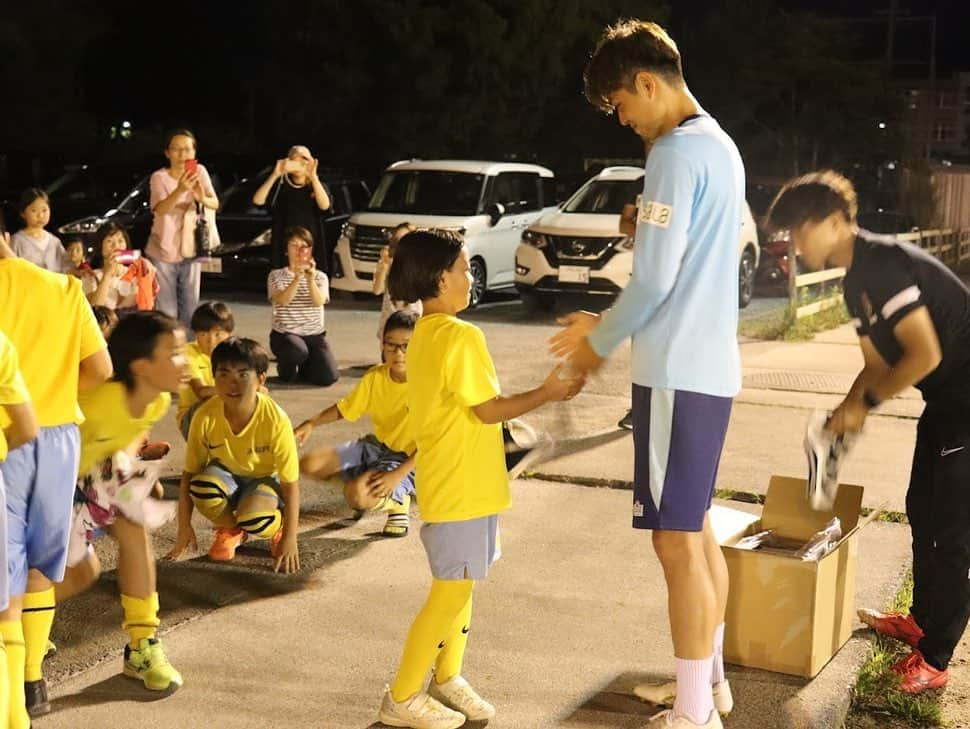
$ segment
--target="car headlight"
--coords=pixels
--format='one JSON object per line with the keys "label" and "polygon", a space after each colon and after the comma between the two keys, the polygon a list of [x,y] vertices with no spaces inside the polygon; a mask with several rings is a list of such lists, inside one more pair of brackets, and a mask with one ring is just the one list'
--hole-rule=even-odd
{"label": "car headlight", "polygon": [[632,251],[634,247],[635,242],[635,238],[632,236],[624,236],[617,239],[615,244],[619,250],[628,251]]}
{"label": "car headlight", "polygon": [[341,230],[341,235],[345,236],[348,240],[352,240],[355,236],[356,230],[356,225],[348,221],[343,226]]}
{"label": "car headlight", "polygon": [[94,233],[106,222],[103,218],[91,216],[92,217],[83,218],[79,220],[64,224],[58,228],[58,232],[64,234],[71,234]]}
{"label": "car headlight", "polygon": [[543,234],[530,230],[526,230],[522,235],[521,241],[525,244],[532,246],[538,249],[542,249],[548,246],[548,238]]}

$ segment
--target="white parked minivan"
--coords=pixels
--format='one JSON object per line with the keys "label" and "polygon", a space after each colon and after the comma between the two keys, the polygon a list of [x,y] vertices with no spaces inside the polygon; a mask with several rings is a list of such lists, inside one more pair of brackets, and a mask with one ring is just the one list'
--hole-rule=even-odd
{"label": "white parked minivan", "polygon": [[[551,309],[557,295],[567,293],[615,296],[624,288],[632,273],[633,240],[619,232],[620,215],[624,206],[635,202],[643,187],[644,168],[623,166],[606,168],[589,180],[559,208],[547,214],[526,230],[516,252],[516,286],[525,304],[538,309]],[[746,307],[753,296],[754,280],[760,255],[757,228],[746,203],[739,243],[739,307]]]}
{"label": "white parked minivan", "polygon": [[381,248],[386,244],[384,232],[405,221],[419,227],[431,227],[457,230],[463,234],[470,256],[473,279],[471,306],[477,305],[488,291],[514,287],[515,251],[524,231],[544,214],[555,209],[555,178],[551,171],[538,165],[481,161],[434,160],[397,162],[387,168],[366,209],[351,216],[337,243],[332,288],[355,292],[370,292]]}

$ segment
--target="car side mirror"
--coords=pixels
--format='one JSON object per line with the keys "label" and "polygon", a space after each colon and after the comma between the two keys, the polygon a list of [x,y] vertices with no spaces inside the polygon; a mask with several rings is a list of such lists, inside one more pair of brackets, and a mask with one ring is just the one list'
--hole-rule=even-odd
{"label": "car side mirror", "polygon": [[496,225],[505,214],[505,206],[500,203],[491,203],[486,209],[486,213],[490,219],[490,223],[492,226]]}

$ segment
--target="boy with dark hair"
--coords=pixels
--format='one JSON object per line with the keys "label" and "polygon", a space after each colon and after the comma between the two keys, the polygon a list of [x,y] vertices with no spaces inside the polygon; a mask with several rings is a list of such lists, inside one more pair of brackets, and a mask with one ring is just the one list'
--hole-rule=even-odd
{"label": "boy with dark hair", "polygon": [[[383,699],[378,718],[387,725],[417,729],[454,729],[469,720],[487,720],[494,716],[495,709],[460,675],[470,624],[474,582],[485,578],[492,563],[500,556],[498,514],[508,508],[511,499],[505,460],[501,423],[550,402],[571,398],[583,384],[579,379],[563,379],[558,367],[534,390],[507,397],[501,396],[495,370],[481,330],[455,316],[468,306],[471,282],[468,252],[457,232],[430,230],[409,233],[401,239],[389,277],[389,291],[395,300],[422,301],[424,314],[418,322],[407,352],[409,429],[416,444],[416,489],[423,521],[421,536],[433,577],[429,597],[410,628],[397,676]],[[435,672],[427,690],[423,687],[430,668]]]}
{"label": "boy with dark hair", "polygon": [[[169,664],[156,633],[159,625],[155,559],[147,530],[153,526],[152,513],[162,513],[164,508],[146,501],[155,481],[153,470],[135,461],[135,454],[148,432],[167,412],[185,372],[185,336],[178,322],[161,312],[145,311],[130,313],[120,321],[108,341],[114,372],[113,379],[79,396],[84,419],[80,427],[81,446],[71,558],[63,581],[55,587],[58,604],[93,585],[100,573],[100,564],[95,552],[84,544],[102,528],[117,541],[119,554],[117,574],[124,617],[123,628],[128,634],[123,666],[124,675],[140,680],[152,691],[170,691],[183,685],[181,674]],[[32,716],[49,712],[45,681],[40,679]]]}
{"label": "boy with dark hair", "polygon": [[[40,662],[46,653],[54,609],[54,583],[62,581],[67,557],[79,452],[78,424],[82,419],[78,404],[78,393],[96,387],[110,376],[111,364],[103,338],[77,278],[49,272],[16,257],[10,248],[8,234],[0,232],[0,327],[19,354],[21,372],[41,429],[36,438],[11,451],[0,467],[5,483],[7,518],[7,562],[10,598],[8,607],[0,613],[0,633],[6,646],[10,729],[24,729],[29,726],[24,683],[40,681]],[[7,427],[6,416],[0,412],[0,427]]]}
{"label": "boy with dark hair", "polygon": [[291,422],[285,412],[262,391],[270,360],[265,350],[252,339],[230,338],[217,346],[211,354],[216,394],[201,405],[192,420],[187,441],[186,459],[180,486],[177,540],[167,559],[178,560],[188,548],[197,549],[196,536],[191,521],[193,507],[216,526],[215,539],[209,551],[210,558],[216,561],[228,561],[234,558],[236,550],[249,536],[270,539],[275,572],[293,573],[300,569],[297,541],[300,502],[298,453]]}
{"label": "boy with dark hair", "polygon": [[869,412],[911,385],[920,390],[927,404],[919,421],[906,507],[913,536],[913,600],[908,614],[860,610],[859,618],[877,632],[909,644],[914,651],[892,667],[903,679],[898,689],[912,694],[947,684],[949,662],[970,618],[970,495],[970,343],[970,290],[942,263],[914,245],[860,230],[856,222],[856,195],[851,182],[834,171],[821,171],[792,180],[779,192],[765,219],[770,230],[788,230],[793,247],[809,270],[845,267],[844,296],[859,338],[865,364],[845,399],[833,413],[826,427],[835,434],[860,431]]}
{"label": "boy with dark hair", "polygon": [[572,368],[583,374],[596,371],[621,341],[632,336],[634,474],[633,527],[652,531],[653,547],[663,567],[669,595],[669,613],[676,665],[676,683],[636,687],[636,694],[661,705],[674,699],[673,709],[656,716],[648,726],[721,728],[719,713],[726,714],[734,707],[721,656],[729,575],[708,515],[733,399],[741,385],[740,360],[736,336],[738,315],[737,240],[743,214],[744,168],[736,146],[714,119],[704,112],[685,84],[678,46],[658,24],[628,19],[608,28],[593,53],[584,74],[586,96],[591,104],[608,113],[615,112],[620,123],[631,128],[650,147],[636,228],[632,277],[611,310],[600,316],[579,312],[566,317],[567,329],[552,339],[553,353],[569,357]]}
{"label": "boy with dark hair", "polygon": [[178,406],[176,414],[177,423],[183,438],[187,439],[192,418],[201,403],[212,397],[215,393],[211,362],[211,355],[216,346],[230,337],[234,330],[234,317],[229,306],[222,302],[204,302],[194,312],[191,319],[191,326],[196,339],[186,347],[186,355],[188,362],[188,381],[179,390]]}
{"label": "boy with dark hair", "polygon": [[412,312],[398,311],[390,315],[385,325],[382,343],[383,364],[370,368],[347,397],[300,424],[294,432],[299,445],[304,444],[315,426],[343,420],[354,421],[367,414],[374,424],[374,434],[333,447],[314,449],[301,459],[301,472],[319,479],[326,479],[338,474],[345,480],[344,495],[349,507],[361,511],[388,511],[388,517],[382,532],[384,536],[401,537],[407,536],[409,524],[408,510],[414,490],[414,441],[408,429],[407,382],[406,353],[418,316]]}

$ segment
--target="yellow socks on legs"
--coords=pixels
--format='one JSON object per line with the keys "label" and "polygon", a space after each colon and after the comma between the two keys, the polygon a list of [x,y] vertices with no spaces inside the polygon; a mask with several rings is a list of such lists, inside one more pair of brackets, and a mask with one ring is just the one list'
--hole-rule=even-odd
{"label": "yellow socks on legs", "polygon": [[472,599],[470,594],[468,600],[456,620],[444,642],[444,646],[439,653],[436,660],[434,674],[436,683],[443,684],[460,675],[470,626]]}
{"label": "yellow socks on legs", "polygon": [[0,626],[0,632],[6,647],[6,664],[7,672],[9,729],[27,729],[30,725],[30,720],[26,708],[26,702],[24,686],[25,651],[23,627],[21,621],[1,621]]}
{"label": "yellow socks on legs", "polygon": [[10,689],[8,681],[8,670],[5,644],[0,639],[0,723],[9,716],[9,697]]}
{"label": "yellow socks on legs", "polygon": [[55,591],[53,587],[39,592],[27,592],[23,598],[22,624],[25,647],[25,658],[24,681],[38,681],[43,677],[42,664],[48,649],[48,643],[55,612]]}
{"label": "yellow socks on legs", "polygon": [[122,594],[121,601],[124,612],[124,621],[122,625],[123,630],[128,633],[129,645],[132,649],[138,649],[141,640],[154,638],[160,622],[158,615],[159,605],[157,593],[153,593],[147,598],[137,598]]}
{"label": "yellow socks on legs", "polygon": [[398,672],[391,688],[392,699],[400,704],[422,690],[426,676],[449,637],[460,616],[467,608],[470,613],[470,602],[474,584],[474,580],[441,580],[434,578],[428,599],[414,621],[409,632]]}

